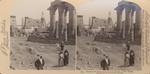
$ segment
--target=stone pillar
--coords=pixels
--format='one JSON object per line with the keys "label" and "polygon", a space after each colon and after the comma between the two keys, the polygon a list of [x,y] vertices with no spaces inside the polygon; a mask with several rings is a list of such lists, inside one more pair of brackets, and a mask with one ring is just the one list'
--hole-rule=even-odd
{"label": "stone pillar", "polygon": [[54,36],[55,34],[56,39],[59,39],[59,33],[58,24],[59,26],[58,21],[56,21],[55,24],[55,31]]}
{"label": "stone pillar", "polygon": [[67,17],[67,9],[64,14],[64,21],[63,30],[63,34],[66,34],[64,35],[65,37],[65,41],[68,41],[68,37],[67,30],[67,22],[66,24],[67,20],[66,21]]}
{"label": "stone pillar", "polygon": [[61,37],[60,39],[62,40],[62,34],[63,36],[62,32],[63,28],[63,24],[64,14],[64,10],[61,8],[59,8],[58,12],[59,10],[59,18],[58,25],[58,29],[59,37]]}
{"label": "stone pillar", "polygon": [[125,18],[125,32],[126,40],[130,40],[130,36],[131,38],[130,33],[129,29],[130,31],[131,19],[131,9],[129,8],[125,8],[125,12],[126,10],[125,15],[126,13]]}
{"label": "stone pillar", "polygon": [[125,21],[123,21],[122,24],[122,37],[124,40],[126,36],[125,35]]}
{"label": "stone pillar", "polygon": [[51,30],[53,34],[55,31],[55,11],[52,7],[50,10],[50,32]]}
{"label": "stone pillar", "polygon": [[135,31],[135,33],[136,31],[135,36],[137,36],[141,35],[141,10],[137,10],[139,11],[136,11],[136,18]]}
{"label": "stone pillar", "polygon": [[122,10],[117,10],[117,25],[116,30],[118,35],[120,36],[120,35],[122,28]]}
{"label": "stone pillar", "polygon": [[74,22],[73,23],[74,18],[74,14],[73,10],[70,10],[69,13],[69,25],[68,23],[67,28],[68,34],[67,32],[68,36],[69,41],[70,39],[71,38],[73,34],[73,30]]}
{"label": "stone pillar", "polygon": [[77,18],[76,15],[77,17],[76,12],[74,9],[73,16],[73,34],[74,36],[77,32]]}
{"label": "stone pillar", "polygon": [[135,34],[134,27],[135,26],[133,22],[134,18],[135,11],[133,10],[132,9],[131,16],[131,20],[130,31],[131,37],[131,41],[135,41],[135,37],[134,32]]}
{"label": "stone pillar", "polygon": [[63,25],[62,29],[62,33],[63,35],[66,27],[67,22],[66,24],[67,20],[65,19],[67,19],[66,15],[67,17],[66,9],[65,12],[63,14],[63,20],[62,27]]}

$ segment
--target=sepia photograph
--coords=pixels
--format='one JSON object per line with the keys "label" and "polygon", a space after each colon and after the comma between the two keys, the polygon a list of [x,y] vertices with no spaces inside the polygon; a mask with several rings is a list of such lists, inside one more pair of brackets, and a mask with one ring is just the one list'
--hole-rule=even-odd
{"label": "sepia photograph", "polygon": [[141,29],[142,21],[142,8],[138,5],[135,3],[129,1],[121,0],[105,0],[102,2],[99,0],[93,0],[95,1],[91,1],[88,5],[88,3],[82,6],[82,11],[86,11],[79,15],[77,17],[77,66],[77,70],[141,70],[141,45],[142,27]]}
{"label": "sepia photograph", "polygon": [[[38,0],[17,0],[16,6],[14,8],[10,17],[10,24],[11,22],[10,29],[10,45],[11,49],[10,56],[11,63],[10,65],[10,69],[15,70],[74,70],[75,68],[75,50],[76,38],[75,33],[76,35],[75,27],[76,25],[75,20],[76,10],[74,6],[70,3],[64,1],[58,0],[44,0],[46,1],[41,0],[37,1]],[[37,2],[37,4],[31,4],[35,2]]]}
{"label": "sepia photograph", "polygon": [[67,74],[150,74],[149,68],[150,66],[150,56],[149,52],[150,48],[150,14],[150,10],[149,6],[150,2],[149,0],[0,0],[0,60],[0,74],[15,74],[19,73],[30,74]]}

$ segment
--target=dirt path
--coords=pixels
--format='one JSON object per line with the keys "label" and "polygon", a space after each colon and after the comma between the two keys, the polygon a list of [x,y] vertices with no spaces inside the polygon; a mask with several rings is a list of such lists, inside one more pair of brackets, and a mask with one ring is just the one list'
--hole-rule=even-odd
{"label": "dirt path", "polygon": [[[110,69],[113,70],[139,70],[141,66],[140,57],[141,56],[140,49],[142,47],[135,45],[134,45],[130,48],[133,49],[134,49],[136,58],[135,59],[135,66],[133,67],[123,67],[124,61],[124,50],[122,48],[122,44],[114,44],[99,42],[91,41],[93,40],[91,36],[91,38],[83,37],[79,37],[77,42],[79,55],[78,54],[77,69],[86,69],[93,70],[91,69],[97,70],[101,70],[100,63],[100,62],[102,58],[103,54],[107,54],[109,57],[111,61],[111,64]],[[96,47],[97,48],[99,49],[96,51],[92,49]]]}
{"label": "dirt path", "polygon": [[[10,60],[11,58],[11,67],[15,69],[24,70],[30,69],[33,70],[35,69],[34,64],[35,61],[37,57],[36,55],[38,54],[42,55],[45,60],[45,64],[44,69],[47,70],[67,70],[69,69],[74,70],[75,62],[75,46],[68,45],[64,46],[66,47],[64,48],[68,50],[70,54],[69,59],[70,57],[69,64],[70,65],[63,67],[57,67],[58,61],[58,51],[56,49],[56,45],[54,44],[49,44],[35,43],[26,41],[26,38],[11,38],[11,48],[12,54]],[[32,48],[32,50],[29,50],[29,48]]]}

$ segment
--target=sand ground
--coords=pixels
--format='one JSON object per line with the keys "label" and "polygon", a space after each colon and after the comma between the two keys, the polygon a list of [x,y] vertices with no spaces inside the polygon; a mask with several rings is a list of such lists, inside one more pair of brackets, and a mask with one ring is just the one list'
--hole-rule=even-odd
{"label": "sand ground", "polygon": [[[48,44],[38,43],[26,41],[26,38],[23,38],[11,37],[11,53],[10,57],[11,63],[10,65],[11,69],[20,70],[35,70],[34,63],[37,58],[37,54],[38,54],[42,55],[45,60],[45,63],[44,70],[74,70],[75,68],[75,46],[73,45],[66,45],[65,48],[66,49],[68,50],[70,54],[69,57],[69,64],[68,66],[60,67],[56,66],[58,65],[58,52],[56,48],[56,44]],[[30,50],[28,49],[32,48],[32,50]]]}
{"label": "sand ground", "polygon": [[[124,65],[124,56],[125,50],[123,48],[122,44],[109,43],[99,42],[93,41],[93,38],[95,37],[86,37],[82,36],[84,37],[78,37],[77,42],[77,49],[78,53],[77,57],[78,55],[77,64],[77,69],[81,69],[82,71],[82,69],[91,70],[101,70],[100,63],[100,62],[102,59],[103,54],[107,54],[109,56],[111,63],[110,70],[140,70],[141,68],[141,46],[139,45],[132,45],[131,48],[132,49],[135,51],[135,66],[131,67],[126,67],[122,66]],[[93,48],[96,48],[94,47],[98,48],[98,51],[93,50]]]}

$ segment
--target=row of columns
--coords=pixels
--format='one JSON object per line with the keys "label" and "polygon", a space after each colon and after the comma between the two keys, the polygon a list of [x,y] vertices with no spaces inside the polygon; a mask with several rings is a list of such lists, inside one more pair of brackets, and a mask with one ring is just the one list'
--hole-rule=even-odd
{"label": "row of columns", "polygon": [[[140,31],[141,33],[141,27],[140,29],[141,25],[141,10],[136,11],[133,9],[129,7],[125,7],[127,8],[118,9],[117,10],[117,27],[116,28],[118,36],[121,36],[123,39],[130,40],[134,41],[136,39],[134,38],[141,35]],[[123,10],[125,9],[125,20],[123,23],[122,18]],[[135,23],[133,22],[134,20],[134,15],[135,17]]]}
{"label": "row of columns", "polygon": [[[66,9],[62,7],[54,8],[56,7],[51,7],[50,12],[50,26],[51,24],[50,29],[51,33],[49,34],[53,34],[56,39],[61,39],[62,41],[62,39],[66,41],[69,41],[72,36],[74,36],[75,32],[74,31],[75,20],[74,22],[75,18],[75,10],[73,9]],[[58,16],[59,14],[58,18],[58,22],[56,23],[55,19],[55,15],[57,8],[58,10]],[[69,17],[68,20],[69,18],[69,23],[67,23],[67,16],[69,16]],[[67,15],[68,12],[69,15]]]}

